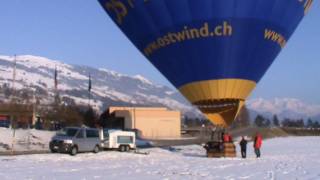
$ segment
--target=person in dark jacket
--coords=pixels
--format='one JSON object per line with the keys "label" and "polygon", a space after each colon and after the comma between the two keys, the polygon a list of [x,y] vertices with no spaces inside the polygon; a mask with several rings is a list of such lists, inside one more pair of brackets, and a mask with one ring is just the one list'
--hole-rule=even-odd
{"label": "person in dark jacket", "polygon": [[223,141],[224,143],[224,137],[225,133],[223,132],[222,131],[220,138],[222,143]]}
{"label": "person in dark jacket", "polygon": [[247,145],[247,141],[243,135],[242,138],[240,142],[241,154],[242,158],[246,158],[246,153]]}
{"label": "person in dark jacket", "polygon": [[258,133],[257,133],[254,140],[254,147],[255,153],[257,158],[260,158],[261,154],[260,149],[262,145],[262,138],[260,134]]}

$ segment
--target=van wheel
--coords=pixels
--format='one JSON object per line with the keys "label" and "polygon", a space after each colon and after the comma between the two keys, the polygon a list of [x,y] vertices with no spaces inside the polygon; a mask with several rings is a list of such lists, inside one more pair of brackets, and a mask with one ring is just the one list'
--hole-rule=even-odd
{"label": "van wheel", "polygon": [[71,148],[70,155],[75,156],[78,152],[78,150],[76,146],[74,146]]}
{"label": "van wheel", "polygon": [[125,147],[125,151],[128,152],[130,151],[130,148],[127,144]]}
{"label": "van wheel", "polygon": [[52,148],[50,148],[50,152],[53,153],[57,153],[57,150],[56,150]]}
{"label": "van wheel", "polygon": [[124,145],[120,145],[119,148],[120,153],[121,152],[125,152],[126,151],[126,147]]}
{"label": "van wheel", "polygon": [[93,152],[96,153],[98,153],[100,149],[98,145],[97,144],[94,148]]}

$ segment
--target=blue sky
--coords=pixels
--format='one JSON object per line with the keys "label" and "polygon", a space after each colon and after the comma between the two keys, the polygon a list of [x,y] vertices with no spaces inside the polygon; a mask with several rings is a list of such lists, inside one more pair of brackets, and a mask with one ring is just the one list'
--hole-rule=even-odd
{"label": "blue sky", "polygon": [[[84,65],[100,68],[101,67],[132,75],[140,74],[158,83],[169,85],[169,83],[136,49],[108,17],[99,5],[96,0],[56,0],[52,1],[36,0],[0,0],[0,55],[26,54],[44,56],[53,59],[57,59],[66,63]],[[320,0],[315,0],[312,9],[302,22],[289,42],[278,57],[259,84],[253,93],[252,98],[262,97],[269,99],[277,97],[288,97],[301,99],[307,102],[320,104]]]}

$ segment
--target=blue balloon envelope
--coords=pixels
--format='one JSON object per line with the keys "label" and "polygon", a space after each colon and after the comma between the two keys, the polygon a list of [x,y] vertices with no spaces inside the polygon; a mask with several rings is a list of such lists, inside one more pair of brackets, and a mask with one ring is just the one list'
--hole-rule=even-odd
{"label": "blue balloon envelope", "polygon": [[101,5],[129,39],[166,78],[193,104],[197,106],[214,124],[226,127],[232,123],[245,101],[287,42],[311,6],[313,0],[99,0]]}

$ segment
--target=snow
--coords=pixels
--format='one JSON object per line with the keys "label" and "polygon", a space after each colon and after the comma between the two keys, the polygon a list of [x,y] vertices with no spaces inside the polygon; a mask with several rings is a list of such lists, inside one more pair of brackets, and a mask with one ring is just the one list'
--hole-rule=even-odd
{"label": "snow", "polygon": [[[45,73],[47,77],[41,76],[37,73],[28,72],[24,70],[22,70],[17,67],[16,73],[17,75],[17,81],[20,80],[30,83],[35,84],[40,80],[49,83],[50,88],[54,86],[53,79],[53,72],[56,67],[58,71],[58,78],[70,78],[80,80],[88,80],[88,77],[77,72],[72,69],[73,67],[64,63],[55,60],[51,60],[47,58],[38,56],[26,55],[20,55],[16,57],[17,66],[18,65],[25,67],[28,69],[36,68],[40,72]],[[12,79],[12,71],[13,64],[9,69],[1,73],[2,78],[8,79]],[[14,56],[6,56],[0,55],[0,59],[13,63],[14,59]],[[70,89],[70,87],[66,86],[66,90]],[[3,66],[2,70],[5,69]],[[53,71],[51,72],[47,70]]]}
{"label": "snow", "polygon": [[[82,67],[75,65],[69,65],[57,60],[53,60],[45,57],[30,55],[16,55],[17,65],[15,87],[17,89],[29,88],[31,86],[40,87],[51,95],[54,89],[54,71],[56,67],[58,71],[58,88],[60,92],[66,91],[70,90],[68,93],[75,95],[71,90],[82,90],[87,90],[88,86],[88,77],[89,69],[92,76],[93,85],[92,91],[97,99],[109,98],[115,101],[121,101],[134,104],[143,104],[147,105],[160,104],[171,108],[180,110],[183,112],[192,112],[193,115],[196,110],[178,93],[175,97],[175,91],[165,86],[159,85],[149,80],[145,77],[141,75],[137,75],[133,76],[116,72],[103,68],[96,69],[84,66]],[[316,120],[320,120],[320,105],[307,103],[297,99],[291,98],[276,98],[271,100],[259,98],[250,100],[247,103],[248,107],[256,113],[261,114],[271,119],[273,114],[277,114],[280,120],[285,118],[300,119],[302,118],[306,120],[309,118]],[[12,86],[13,72],[13,66],[14,56],[0,55],[0,83],[6,83]],[[41,97],[41,101],[47,101],[45,98]],[[128,82],[129,86],[122,82]],[[129,87],[133,91],[127,91]]]}
{"label": "snow", "polygon": [[151,85],[153,85],[153,83],[149,80],[141,75],[136,75],[132,78],[134,78],[142,82],[143,83]]}
{"label": "snow", "polygon": [[[88,98],[84,98],[68,95],[63,95],[66,97],[70,98],[74,100],[76,104],[80,104],[82,105],[87,104],[89,103],[89,99]],[[103,104],[101,101],[97,100],[92,100],[91,98],[90,103],[90,105],[91,107],[99,112],[100,112],[101,108],[102,108]]]}
{"label": "snow", "polygon": [[169,148],[157,148],[145,149],[142,151],[149,151],[150,155],[145,155],[130,153],[122,153],[114,151],[101,152],[97,154],[89,153],[83,153],[73,157],[66,154],[50,154],[13,156],[0,156],[0,179],[102,179],[202,179],[320,179],[320,166],[319,143],[320,137],[289,137],[287,138],[278,138],[264,141],[262,149],[262,158],[258,159],[255,158],[252,150],[252,143],[248,144],[248,159],[234,158],[210,159],[205,157],[205,152],[201,146],[197,145],[181,146],[175,147],[176,151],[169,151]]}
{"label": "snow", "polygon": [[[55,134],[55,132],[49,131],[43,131],[32,129],[29,130],[25,129],[18,129],[15,131],[14,146],[14,150],[17,151],[39,150],[48,150],[48,143],[53,135]],[[10,149],[13,141],[13,133],[12,129],[6,128],[0,128],[0,152],[3,151],[7,151],[7,149],[5,149],[5,146],[10,147]]]}
{"label": "snow", "polygon": [[125,102],[129,102],[133,103],[134,100],[132,96],[122,93],[114,89],[110,89],[107,91],[105,91],[106,96],[110,97],[112,99],[117,99]]}
{"label": "snow", "polygon": [[190,112],[192,107],[181,103],[173,99],[167,97],[163,98],[158,98],[160,97],[152,95],[148,95],[138,92],[135,93],[135,94],[145,98],[149,100],[148,101],[156,103],[160,103],[165,105],[173,109],[177,109],[189,111],[187,110],[190,110]]}
{"label": "snow", "polygon": [[[44,57],[29,55],[18,55],[16,57],[17,63],[15,87],[17,89],[27,89],[31,87],[39,87],[41,91],[40,92],[46,91],[49,95],[53,96],[54,92],[54,72],[56,67],[58,71],[58,89],[61,94],[69,94],[75,101],[80,103],[87,102],[87,94],[82,96],[77,92],[71,90],[87,91],[88,85],[88,76],[89,70],[92,75],[92,80],[93,84],[92,89],[93,96],[99,103],[95,104],[97,108],[102,108],[103,102],[106,99],[134,104],[142,104],[146,106],[161,105],[180,110],[184,112],[190,112],[194,110],[189,104],[185,102],[182,96],[172,96],[174,92],[167,87],[155,84],[141,75],[137,75],[133,76],[116,72],[108,69],[102,68],[97,69],[85,66],[81,67],[76,65],[69,65],[62,62]],[[0,73],[1,71],[0,83],[6,83],[10,86],[12,86],[13,66],[14,56],[0,55]],[[39,99],[43,102],[48,102],[48,97],[44,94],[39,94]],[[6,101],[2,97],[1,101]],[[140,95],[135,92],[137,92],[144,95]]]}
{"label": "snow", "polygon": [[117,78],[125,76],[129,76],[127,75],[118,73],[118,72],[111,70],[109,70],[104,68],[100,68],[97,70],[104,72],[113,76]]}
{"label": "snow", "polygon": [[135,75],[132,77],[126,74],[121,74],[115,71],[106,69],[104,68],[99,68],[98,70],[109,74],[115,77],[116,78],[123,77],[127,77],[131,78],[130,77],[139,81],[140,81],[145,84],[152,85],[154,84],[149,80],[143,76],[138,74],[139,75]]}
{"label": "snow", "polygon": [[171,95],[177,92],[174,91],[167,91],[165,92],[167,95]]}

